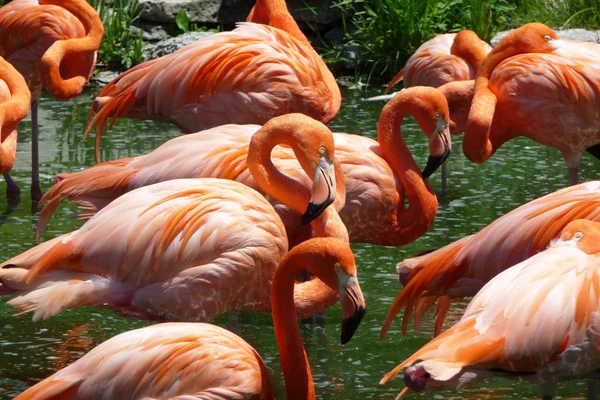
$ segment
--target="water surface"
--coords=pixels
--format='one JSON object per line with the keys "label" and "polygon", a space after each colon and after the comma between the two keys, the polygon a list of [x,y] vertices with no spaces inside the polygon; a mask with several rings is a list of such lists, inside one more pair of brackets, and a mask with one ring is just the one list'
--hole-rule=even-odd
{"label": "water surface", "polygon": [[[378,383],[382,376],[430,339],[433,327],[431,318],[425,318],[421,334],[411,330],[403,338],[397,320],[383,342],[379,340],[378,333],[388,308],[401,287],[394,272],[396,263],[421,251],[441,246],[479,230],[503,214],[524,203],[565,186],[567,182],[567,169],[558,151],[538,145],[526,139],[513,140],[502,148],[484,165],[473,165],[461,154],[461,137],[453,137],[453,154],[449,160],[449,188],[446,196],[439,196],[440,205],[433,229],[414,243],[400,248],[352,244],[359,268],[359,279],[367,300],[367,313],[356,335],[345,347],[340,345],[341,308],[337,306],[325,312],[323,317],[302,321],[301,331],[311,364],[318,397],[324,399],[393,399],[403,385],[399,378],[382,387]],[[110,311],[89,307],[67,312],[43,322],[32,323],[29,315],[15,317],[4,300],[0,300],[0,399],[8,399],[79,358],[95,346],[115,335],[151,323],[122,317]],[[98,89],[92,88],[77,98],[67,102],[59,102],[44,96],[41,102],[40,145],[42,190],[48,190],[57,172],[76,171],[94,164],[93,142],[81,142],[91,100]],[[6,205],[4,183],[0,181],[0,260],[5,260],[34,246],[34,233],[38,215],[32,212],[29,198],[30,162],[30,120],[26,119],[21,126],[17,159],[12,175],[23,189],[21,201],[16,204]],[[103,160],[146,154],[179,133],[173,126],[154,122],[122,120],[103,138],[102,155]],[[262,356],[270,370],[278,399],[286,397],[270,316],[240,312],[238,319],[238,334],[255,347]],[[376,123],[383,104],[362,102],[361,98],[379,94],[381,88],[365,90],[345,90],[341,113],[332,124],[333,130],[376,137]],[[538,398],[536,387],[496,378],[459,393],[414,394],[409,398],[438,399],[478,398],[497,399]],[[76,229],[82,225],[72,204],[67,204],[55,214],[44,236],[45,240]],[[426,139],[410,118],[403,126],[404,135],[419,165],[424,166],[427,155]],[[582,180],[595,179],[600,169],[600,162],[584,154],[580,173]],[[585,388],[583,381],[560,385],[556,394],[565,398],[582,398]],[[466,304],[462,302],[451,309],[455,318],[459,317]],[[431,178],[432,185],[439,192],[439,172]],[[222,317],[213,322],[221,326],[227,326],[226,318]]]}

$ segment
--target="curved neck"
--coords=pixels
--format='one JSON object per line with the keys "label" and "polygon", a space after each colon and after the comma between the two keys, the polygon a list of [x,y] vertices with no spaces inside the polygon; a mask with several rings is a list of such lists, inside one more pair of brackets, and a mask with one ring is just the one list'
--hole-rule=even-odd
{"label": "curved neck", "polygon": [[[39,5],[54,5],[64,8],[76,17],[82,24],[86,32],[86,37],[56,41],[46,52],[42,58],[42,67],[44,72],[42,76],[44,87],[58,99],[67,99],[78,95],[86,84],[95,64],[95,53],[99,48],[104,31],[103,25],[96,11],[84,0],[39,0]],[[66,55],[74,55],[80,63],[86,64],[71,77],[64,79],[61,74],[61,64]]]}
{"label": "curved neck", "polygon": [[284,0],[257,0],[255,5],[247,18],[247,22],[252,22],[266,25],[270,25],[276,28],[283,30],[287,32],[308,46],[311,46],[306,37],[299,28],[296,22],[291,15],[288,10]]}
{"label": "curved neck", "polygon": [[378,139],[384,159],[388,162],[396,177],[400,180],[409,200],[409,207],[405,209],[402,201],[398,206],[397,212],[393,219],[393,237],[390,237],[390,244],[398,245],[410,243],[415,240],[428,230],[432,224],[437,210],[437,199],[429,184],[424,181],[421,176],[421,171],[414,159],[403,138],[401,130],[401,126],[404,116],[408,114],[414,115],[417,110],[418,105],[411,101],[410,97],[397,95],[384,108],[378,123]]}
{"label": "curved neck", "polygon": [[[272,291],[272,314],[275,334],[286,385],[286,400],[312,400],[316,398],[314,385],[310,367],[299,331],[295,306],[294,289],[296,277],[303,267],[294,261],[296,257],[285,257],[277,269],[273,280]],[[311,281],[297,286],[303,286],[319,280],[315,278]],[[308,267],[313,264],[307,263]]]}
{"label": "curved neck", "polygon": [[12,128],[6,128],[2,125],[1,132],[2,136],[2,140],[0,143],[0,173],[3,174],[9,173],[13,166],[16,157],[17,137],[17,130],[15,125],[13,125]]}
{"label": "curved neck", "polygon": [[450,112],[450,130],[452,134],[459,134],[464,133],[469,113],[470,107],[472,103],[474,92],[474,80],[469,80],[467,81],[457,81],[449,82],[439,87],[438,90],[443,94],[447,101]]}
{"label": "curved neck", "polygon": [[314,232],[316,237],[331,237],[341,239],[349,243],[349,236],[346,227],[338,213],[334,207],[328,206],[321,214],[318,218],[311,222],[311,227]]}
{"label": "curved neck", "polygon": [[487,45],[482,42],[475,32],[469,31],[461,31],[456,36],[451,48],[451,54],[455,55],[467,61],[472,67],[476,73],[489,51]]}
{"label": "curved neck", "polygon": [[28,114],[31,100],[31,95],[27,85],[21,74],[12,67],[12,65],[0,57],[0,79],[4,81],[10,93],[10,99],[4,102],[0,103],[0,126],[2,129],[2,139],[4,139],[4,134],[9,135],[14,128],[16,130],[18,123]]}

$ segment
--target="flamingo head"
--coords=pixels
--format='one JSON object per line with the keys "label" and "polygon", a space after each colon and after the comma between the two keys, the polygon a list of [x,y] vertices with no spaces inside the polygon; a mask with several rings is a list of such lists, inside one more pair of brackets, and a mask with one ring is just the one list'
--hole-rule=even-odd
{"label": "flamingo head", "polygon": [[587,220],[580,219],[570,222],[563,230],[559,239],[564,242],[572,243],[587,254],[594,254],[600,252],[600,223]]}

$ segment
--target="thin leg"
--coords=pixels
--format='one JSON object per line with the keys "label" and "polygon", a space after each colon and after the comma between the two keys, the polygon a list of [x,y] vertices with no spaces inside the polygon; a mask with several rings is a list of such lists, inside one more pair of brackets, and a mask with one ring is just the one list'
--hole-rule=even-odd
{"label": "thin leg", "polygon": [[447,160],[442,164],[441,169],[441,195],[445,195],[447,191],[447,178],[448,172],[447,168],[448,160]]}
{"label": "thin leg", "polygon": [[7,199],[15,199],[20,197],[20,189],[9,174],[7,173],[8,174],[3,174],[5,180],[7,184]]}
{"label": "thin leg", "polygon": [[568,168],[569,172],[569,186],[576,185],[579,183],[578,174],[578,167],[570,167]]}
{"label": "thin leg", "polygon": [[597,383],[598,383],[597,379],[587,379],[588,386],[587,384],[587,395],[586,399],[589,400],[595,400],[598,398],[596,397],[597,391]]}
{"label": "thin leg", "polygon": [[234,333],[237,333],[237,328],[238,312],[234,310],[235,311],[229,311],[228,316],[228,330],[229,330]]}
{"label": "thin leg", "polygon": [[32,126],[32,172],[31,195],[32,201],[37,203],[41,199],[42,195],[40,184],[39,175],[39,155],[38,132],[38,102],[34,100],[31,104]]}

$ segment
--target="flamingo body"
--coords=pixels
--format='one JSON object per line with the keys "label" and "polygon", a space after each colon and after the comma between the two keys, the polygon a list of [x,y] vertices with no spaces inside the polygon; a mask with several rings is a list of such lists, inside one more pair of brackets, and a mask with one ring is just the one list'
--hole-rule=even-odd
{"label": "flamingo body", "polygon": [[262,359],[250,345],[235,334],[216,326],[202,323],[163,323],[124,333],[112,338],[93,349],[82,358],[16,397],[17,400],[37,399],[42,400],[59,399],[140,399],[144,398],[167,399],[189,396],[196,399],[240,399],[244,398],[273,399],[270,379]]}
{"label": "flamingo body", "polygon": [[417,328],[424,313],[437,299],[442,310],[437,314],[436,335],[440,332],[445,314],[450,304],[447,298],[457,298],[475,295],[488,281],[509,268],[544,250],[566,225],[577,218],[600,222],[600,181],[593,181],[560,190],[525,204],[498,219],[477,233],[454,242],[429,254],[406,260],[398,264],[398,271],[405,286],[390,309],[383,328],[385,333],[395,315],[405,307],[406,311],[403,329],[406,329],[411,313],[415,311],[415,324]]}
{"label": "flamingo body", "polygon": [[582,377],[600,367],[600,355],[597,344],[600,337],[600,316],[598,309],[600,298],[600,261],[597,241],[600,237],[600,224],[591,221],[577,220],[567,225],[560,236],[548,249],[501,273],[484,286],[471,302],[460,321],[448,330],[431,341],[382,379],[383,384],[406,366],[412,366],[405,372],[405,382],[415,390],[442,388],[462,388],[481,379],[496,375],[542,383]]}
{"label": "flamingo body", "polygon": [[97,127],[97,144],[107,119],[121,117],[162,120],[177,124],[185,134],[227,123],[244,124],[263,124],[275,116],[296,112],[305,114],[325,123],[331,121],[339,111],[341,96],[334,77],[311,46],[283,30],[250,22],[239,24],[235,30],[209,36],[161,58],[138,65],[118,77],[102,89],[94,103],[91,120],[86,133]]}

